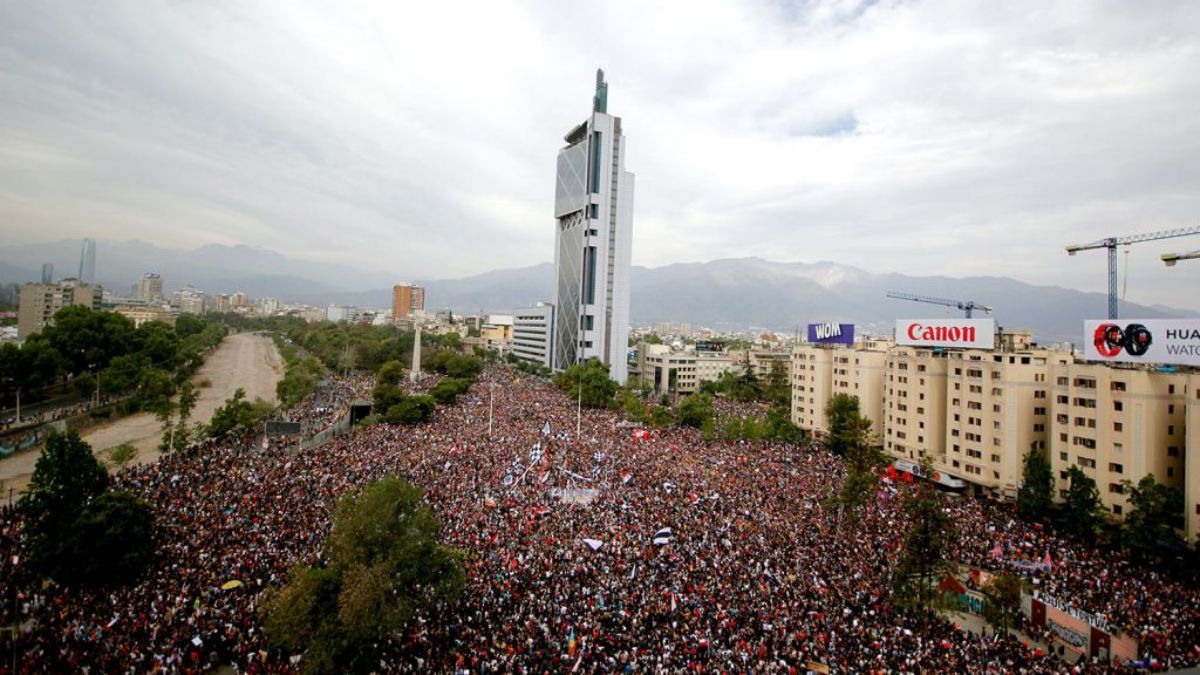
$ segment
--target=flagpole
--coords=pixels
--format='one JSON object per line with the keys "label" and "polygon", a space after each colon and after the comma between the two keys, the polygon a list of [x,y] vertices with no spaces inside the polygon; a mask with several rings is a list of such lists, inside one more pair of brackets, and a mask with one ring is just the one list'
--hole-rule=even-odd
{"label": "flagpole", "polygon": [[581,442],[581,412],[582,390],[582,369],[580,369],[577,387],[578,392],[577,405],[577,441]]}
{"label": "flagpole", "polygon": [[488,438],[492,439],[493,420],[494,386],[494,381],[490,382],[489,393],[489,407],[488,430]]}

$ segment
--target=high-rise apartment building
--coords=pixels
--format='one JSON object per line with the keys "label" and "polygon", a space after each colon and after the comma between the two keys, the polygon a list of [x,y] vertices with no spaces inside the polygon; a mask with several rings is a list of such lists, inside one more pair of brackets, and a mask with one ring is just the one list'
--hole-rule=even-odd
{"label": "high-rise apartment building", "polygon": [[161,303],[165,297],[164,293],[163,280],[160,274],[154,273],[145,273],[138,281],[135,295],[136,299],[146,303]]}
{"label": "high-rise apartment building", "polygon": [[172,294],[171,303],[176,308],[183,314],[200,315],[205,313],[205,294],[191,286],[179,290]]}
{"label": "high-rise apartment building", "polygon": [[[1056,496],[1061,498],[1069,487],[1068,471],[1076,466],[1096,482],[1103,507],[1117,519],[1129,513],[1129,495],[1123,481],[1135,483],[1150,474],[1160,483],[1184,491],[1184,526],[1190,542],[1200,536],[1200,372],[1186,373],[1165,369],[1079,361],[1071,352],[1042,349],[1030,344],[1027,333],[1002,333],[998,350],[895,346],[881,340],[846,346],[803,345],[792,350],[792,422],[819,435],[828,431],[823,408],[836,392],[858,395],[861,408],[886,455],[915,462],[928,457],[940,473],[966,482],[976,494],[1014,500],[1023,478],[1023,457],[1033,447],[1045,452],[1054,474]],[[876,368],[882,358],[882,379]]]}
{"label": "high-rise apartment building", "polygon": [[623,384],[627,378],[632,221],[634,175],[624,170],[625,142],[620,118],[607,114],[607,83],[598,69],[591,115],[565,135],[566,146],[559,151],[557,161],[555,207],[556,220],[553,299],[556,314],[553,335],[552,367],[558,371],[589,358],[598,358],[609,366],[611,378]]}
{"label": "high-rise apartment building", "polygon": [[1067,361],[1055,364],[1050,371],[1052,397],[1048,402],[1050,417],[1049,456],[1059,496],[1070,486],[1066,474],[1072,466],[1077,466],[1096,482],[1102,504],[1112,514],[1120,516],[1129,511],[1128,494],[1121,483],[1126,480],[1136,483],[1147,474],[1153,474],[1158,482],[1175,488],[1184,489],[1184,467],[1186,435],[1188,374]]}
{"label": "high-rise apartment building", "polygon": [[57,283],[45,284],[28,283],[21,287],[18,310],[18,338],[23,339],[40,331],[43,327],[53,324],[54,315],[61,309],[68,306],[80,305],[99,310],[101,305],[102,291],[100,287],[83,283],[76,279],[65,279]]}
{"label": "high-rise apartment building", "polygon": [[423,311],[425,307],[425,292],[423,287],[411,284],[398,284],[393,287],[393,322],[410,317],[416,311]]}
{"label": "high-rise apartment building", "polygon": [[82,243],[79,271],[77,278],[81,283],[90,284],[95,282],[95,270],[96,260],[95,241],[89,238],[85,238]]}

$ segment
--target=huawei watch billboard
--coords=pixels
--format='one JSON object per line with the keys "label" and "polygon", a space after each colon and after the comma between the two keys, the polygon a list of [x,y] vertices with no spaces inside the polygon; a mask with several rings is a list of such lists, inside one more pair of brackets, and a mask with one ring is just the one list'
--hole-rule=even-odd
{"label": "huawei watch billboard", "polygon": [[850,345],[854,343],[854,324],[828,323],[807,324],[808,342],[822,344],[841,344]]}
{"label": "huawei watch billboard", "polygon": [[1200,365],[1200,319],[1159,319],[1149,320],[1127,319],[1085,321],[1084,355],[1087,360],[1110,362]]}
{"label": "huawei watch billboard", "polygon": [[993,319],[975,319],[916,319],[896,321],[895,337],[897,346],[946,347],[992,350],[995,345],[995,323]]}

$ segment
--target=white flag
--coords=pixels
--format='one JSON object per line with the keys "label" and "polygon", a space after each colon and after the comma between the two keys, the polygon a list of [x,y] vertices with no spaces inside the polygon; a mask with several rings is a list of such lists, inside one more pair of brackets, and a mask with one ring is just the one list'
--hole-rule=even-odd
{"label": "white flag", "polygon": [[596,539],[584,538],[583,541],[592,551],[597,551],[603,546],[604,542]]}

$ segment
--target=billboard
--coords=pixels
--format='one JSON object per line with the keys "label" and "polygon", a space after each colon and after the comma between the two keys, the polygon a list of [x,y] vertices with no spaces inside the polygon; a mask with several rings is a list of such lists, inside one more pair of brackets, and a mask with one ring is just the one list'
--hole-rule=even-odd
{"label": "billboard", "polygon": [[995,323],[993,319],[901,319],[896,321],[895,336],[896,344],[901,346],[948,347],[991,350],[995,345]]}
{"label": "billboard", "polygon": [[1085,320],[1084,357],[1088,360],[1110,362],[1200,365],[1200,319],[1152,319],[1148,320],[1130,319],[1114,320]]}
{"label": "billboard", "polygon": [[282,420],[267,420],[265,429],[267,437],[276,438],[284,436],[295,436],[301,434],[301,423],[297,422]]}
{"label": "billboard", "polygon": [[840,344],[851,345],[854,341],[854,324],[845,324],[828,322],[822,323],[808,324],[808,342],[822,344]]}
{"label": "billboard", "polygon": [[708,340],[697,340],[695,343],[695,348],[697,352],[724,352],[726,347],[726,343],[722,341]]}

